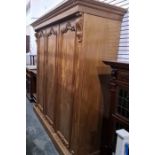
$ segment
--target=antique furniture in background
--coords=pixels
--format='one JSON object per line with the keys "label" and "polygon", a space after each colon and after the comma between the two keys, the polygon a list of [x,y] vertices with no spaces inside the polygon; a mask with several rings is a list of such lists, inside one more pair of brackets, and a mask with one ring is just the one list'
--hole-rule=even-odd
{"label": "antique furniture in background", "polygon": [[129,131],[129,66],[128,62],[110,61],[104,61],[104,63],[108,65],[112,68],[110,82],[109,81],[110,89],[109,87],[110,95],[110,100],[109,104],[107,103],[106,102],[106,106],[108,106],[109,112],[107,124],[107,129],[106,133],[108,133],[107,140],[105,140],[104,144],[104,148],[107,155],[112,155],[112,152],[115,152],[116,140],[116,136],[115,131],[119,129],[124,129],[128,131]]}
{"label": "antique furniture in background", "polygon": [[26,94],[29,100],[32,101],[36,102],[36,81],[37,73],[36,66],[27,66],[26,71]]}
{"label": "antique furniture in background", "polygon": [[37,55],[30,55],[30,65],[36,65],[37,63]]}
{"label": "antique furniture in background", "polygon": [[37,76],[37,104],[35,104],[34,109],[61,155],[96,155],[100,154],[102,126],[102,120],[104,107],[102,106],[105,101],[104,94],[102,91],[100,77],[101,75],[105,75],[109,73],[109,67],[107,67],[102,62],[103,59],[116,59],[119,41],[121,21],[126,10],[95,1],[83,0],[70,0],[65,2],[36,21],[32,25],[34,28],[36,33],[38,53]]}
{"label": "antique furniture in background", "polygon": [[28,35],[26,35],[26,53],[30,52],[30,36]]}
{"label": "antique furniture in background", "polygon": [[26,62],[27,60],[27,65],[30,66],[36,66],[37,64],[37,56],[38,55],[34,54],[29,53],[31,54],[27,55],[26,60],[27,58]]}

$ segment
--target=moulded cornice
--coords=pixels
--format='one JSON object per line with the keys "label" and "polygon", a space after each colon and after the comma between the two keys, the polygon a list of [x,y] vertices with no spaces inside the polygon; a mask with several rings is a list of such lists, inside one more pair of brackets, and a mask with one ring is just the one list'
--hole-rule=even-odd
{"label": "moulded cornice", "polygon": [[[50,20],[52,18],[56,17],[61,14],[63,14],[59,18],[55,19],[54,23],[56,20],[60,20],[67,16],[70,16],[71,14],[75,14],[79,12],[89,13],[92,14],[105,17],[106,18],[112,18],[116,20],[121,20],[122,18],[122,17],[126,11],[127,10],[118,7],[103,3],[104,2],[101,2],[93,0],[69,0],[64,3],[56,8],[50,11],[46,14],[41,17],[33,23],[31,25],[36,29],[46,26],[46,24],[40,25],[44,22],[47,22],[47,25],[51,23],[46,21]],[[67,11],[72,9],[72,11],[68,12]],[[65,16],[63,13],[66,12]],[[109,16],[108,14],[109,12]]]}

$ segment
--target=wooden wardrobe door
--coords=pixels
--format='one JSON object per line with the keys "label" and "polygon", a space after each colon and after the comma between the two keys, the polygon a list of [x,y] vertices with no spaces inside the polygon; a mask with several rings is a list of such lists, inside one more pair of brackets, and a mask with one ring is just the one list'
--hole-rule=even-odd
{"label": "wooden wardrobe door", "polygon": [[43,31],[39,32],[37,40],[38,46],[38,61],[37,61],[38,63],[37,68],[38,66],[37,71],[37,102],[40,109],[41,110],[43,111],[44,99],[44,62],[45,64],[44,60],[45,56],[44,54],[45,54],[44,50],[45,52],[45,38],[43,32],[41,32]]}
{"label": "wooden wardrobe door", "polygon": [[73,91],[74,87],[74,65],[75,53],[75,32],[74,21],[69,21],[71,22],[67,22],[60,25],[60,40],[59,44],[58,63],[58,83],[57,104],[57,132],[60,137],[66,146],[68,147],[70,146],[71,136],[72,123],[73,111],[73,103],[74,95]]}
{"label": "wooden wardrobe door", "polygon": [[46,72],[46,105],[46,115],[49,117],[47,117],[51,124],[52,124],[55,122],[55,118],[56,112],[55,114],[56,94],[56,82],[57,84],[56,77],[56,63],[57,57],[56,59],[58,47],[58,35],[57,37],[59,26],[55,26],[50,28],[49,29],[47,37],[47,52],[46,67],[47,65]]}

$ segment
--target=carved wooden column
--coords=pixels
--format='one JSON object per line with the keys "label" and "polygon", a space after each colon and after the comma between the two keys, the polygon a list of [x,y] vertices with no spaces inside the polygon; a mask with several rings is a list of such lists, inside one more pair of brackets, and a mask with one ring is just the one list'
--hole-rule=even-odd
{"label": "carved wooden column", "polygon": [[44,70],[45,62],[45,54],[44,56],[45,50],[45,31],[40,31],[35,34],[37,41],[36,39],[37,43],[37,53],[38,57],[37,66],[37,105],[40,109],[41,111],[45,112],[44,109],[45,111],[44,102],[44,95],[45,95],[43,90],[45,86],[44,84],[45,76],[44,78],[45,72],[45,68]]}

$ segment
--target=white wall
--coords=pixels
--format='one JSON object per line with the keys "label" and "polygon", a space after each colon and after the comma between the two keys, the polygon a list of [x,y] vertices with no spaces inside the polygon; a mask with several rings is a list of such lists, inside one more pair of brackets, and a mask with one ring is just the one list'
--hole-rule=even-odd
{"label": "white wall", "polygon": [[[128,11],[127,12],[124,16],[123,20],[122,21],[120,36],[120,40],[118,48],[118,56],[117,58],[118,60],[127,61],[129,60],[129,15]],[[128,10],[129,4],[129,1],[127,0],[98,0],[115,6],[116,6],[124,8]]]}
{"label": "white wall", "polygon": [[28,23],[30,24],[40,17],[41,16],[46,13],[51,9],[54,8],[59,4],[65,0],[30,0],[31,5],[30,10],[30,17]]}

